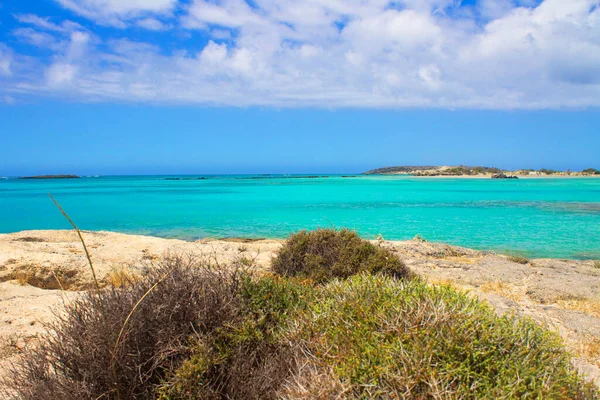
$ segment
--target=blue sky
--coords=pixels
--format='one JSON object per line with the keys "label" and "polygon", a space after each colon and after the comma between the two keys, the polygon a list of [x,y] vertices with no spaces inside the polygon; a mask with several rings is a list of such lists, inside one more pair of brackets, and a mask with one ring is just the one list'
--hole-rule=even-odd
{"label": "blue sky", "polygon": [[600,11],[596,0],[397,0],[250,0],[0,0],[0,175],[43,173],[120,174],[135,173],[355,172],[374,167],[399,164],[480,164],[504,167],[599,168],[600,158]]}

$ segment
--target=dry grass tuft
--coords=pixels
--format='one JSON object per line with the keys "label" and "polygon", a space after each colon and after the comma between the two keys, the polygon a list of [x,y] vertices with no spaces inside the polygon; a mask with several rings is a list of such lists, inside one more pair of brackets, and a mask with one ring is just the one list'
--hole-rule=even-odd
{"label": "dry grass tuft", "polygon": [[342,382],[339,377],[335,374],[333,367],[325,364],[317,366],[306,362],[299,367],[297,372],[284,384],[277,397],[283,399],[305,400],[322,399],[342,399],[349,398],[349,393],[352,389],[352,385],[348,382]]}
{"label": "dry grass tuft", "polygon": [[487,282],[480,286],[480,290],[486,293],[491,293],[498,294],[514,301],[522,301],[524,297],[524,289],[521,287],[502,281],[496,280],[498,281],[493,281]]}
{"label": "dry grass tuft", "polygon": [[159,260],[160,258],[159,256],[151,253],[150,252],[148,249],[143,249],[142,252],[142,260],[151,262]]}
{"label": "dry grass tuft", "polygon": [[132,285],[141,278],[140,274],[135,271],[131,268],[123,266],[119,267],[113,267],[109,273],[105,276],[104,281],[106,285],[109,285],[117,288],[130,286]]}
{"label": "dry grass tuft", "polygon": [[431,286],[444,286],[453,288],[457,290],[465,290],[465,287],[457,282],[453,280],[445,278],[429,278],[426,283]]}
{"label": "dry grass tuft", "polygon": [[600,301],[596,300],[586,299],[582,299],[571,298],[567,299],[560,299],[557,301],[557,305],[562,308],[568,310],[580,311],[587,314],[595,317],[600,318]]}
{"label": "dry grass tuft", "polygon": [[530,263],[530,259],[521,255],[515,254],[516,255],[511,255],[507,256],[508,260],[512,262],[525,265],[526,264]]}
{"label": "dry grass tuft", "polygon": [[478,257],[458,256],[447,256],[449,257],[444,257],[441,259],[448,261],[456,263],[466,264],[473,265],[477,263],[480,259],[482,257]]}
{"label": "dry grass tuft", "polygon": [[45,242],[45,240],[41,238],[33,237],[23,237],[15,239],[15,241],[27,242],[32,243],[36,243]]}
{"label": "dry grass tuft", "polygon": [[0,340],[0,358],[10,357],[11,356],[22,353],[26,350],[28,343],[34,339],[34,336],[25,336],[21,334],[12,334],[6,337],[5,337]]}
{"label": "dry grass tuft", "polygon": [[578,353],[584,357],[589,361],[594,364],[600,367],[600,338],[592,335],[586,335],[578,340]]}
{"label": "dry grass tuft", "polygon": [[23,269],[25,270],[20,270],[14,273],[14,279],[19,285],[24,286],[29,285],[32,281],[35,276],[35,274],[32,270],[28,269]]}

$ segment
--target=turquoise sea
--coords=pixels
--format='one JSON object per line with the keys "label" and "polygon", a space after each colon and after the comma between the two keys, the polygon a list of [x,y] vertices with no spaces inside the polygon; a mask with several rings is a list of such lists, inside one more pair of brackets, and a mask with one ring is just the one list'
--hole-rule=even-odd
{"label": "turquoise sea", "polygon": [[331,226],[355,229],[366,239],[380,234],[388,240],[412,239],[417,233],[428,240],[480,249],[522,253],[528,256],[587,259],[600,259],[600,179],[527,179],[513,180],[430,178],[403,176],[366,176],[346,177],[335,175],[314,178],[274,175],[233,176],[140,176],[94,177],[70,180],[32,180],[0,179],[0,232],[5,233],[31,229],[66,229],[70,227],[46,194],[52,193],[80,227],[87,230],[107,230],[158,236],[191,239],[206,237],[252,237],[281,238],[297,230]]}

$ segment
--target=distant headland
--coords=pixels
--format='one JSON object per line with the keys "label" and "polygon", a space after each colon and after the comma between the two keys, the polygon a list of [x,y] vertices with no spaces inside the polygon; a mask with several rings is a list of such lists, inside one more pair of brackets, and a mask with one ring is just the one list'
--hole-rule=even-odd
{"label": "distant headland", "polygon": [[429,177],[445,176],[452,177],[457,177],[461,176],[470,177],[486,177],[500,179],[515,179],[521,177],[543,177],[552,176],[556,177],[573,176],[600,176],[600,170],[592,168],[585,169],[581,171],[561,171],[542,168],[538,170],[530,169],[523,169],[511,171],[492,167],[474,166],[459,166],[399,166],[379,168],[362,173],[368,175],[407,175]]}
{"label": "distant headland", "polygon": [[80,178],[80,176],[63,174],[64,175],[47,175],[27,176],[20,177],[17,179],[76,179]]}

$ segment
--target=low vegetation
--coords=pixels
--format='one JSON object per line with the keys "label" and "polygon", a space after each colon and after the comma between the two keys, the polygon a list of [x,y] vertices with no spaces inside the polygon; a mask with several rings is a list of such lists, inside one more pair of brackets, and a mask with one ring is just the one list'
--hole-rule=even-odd
{"label": "low vegetation", "polygon": [[410,278],[412,274],[402,261],[391,251],[361,239],[356,233],[347,229],[338,230],[332,229],[319,229],[313,232],[302,231],[291,236],[286,243],[278,252],[272,263],[273,271],[284,276],[291,276],[311,279],[316,282],[324,282],[334,278],[347,278],[360,272],[383,273],[399,278]]}
{"label": "low vegetation", "polygon": [[578,311],[600,318],[600,300],[596,299],[576,298],[562,298],[557,300],[557,305],[565,309],[570,310],[574,310]]}
{"label": "low vegetation", "polygon": [[[374,174],[411,174],[417,176],[469,176],[502,174],[513,175],[545,175],[549,176],[558,175],[565,176],[573,175],[573,172],[568,169],[564,171],[542,168],[538,170],[532,169],[520,169],[510,173],[505,170],[493,167],[477,166],[467,166],[461,165],[459,166],[401,166],[378,168],[363,173],[367,175]],[[593,168],[588,168],[579,172],[575,172],[574,175],[600,175],[600,170]]]}
{"label": "low vegetation", "polygon": [[551,169],[542,168],[538,170],[540,171],[539,172],[543,174],[550,175],[555,174],[562,171],[559,171]]}
{"label": "low vegetation", "polygon": [[46,336],[38,348],[32,350],[18,364],[7,387],[13,389],[19,399],[84,399],[107,398],[111,399],[154,398],[157,385],[165,379],[172,365],[178,365],[190,356],[189,338],[198,333],[209,334],[224,324],[235,319],[238,314],[235,301],[238,280],[235,275],[199,267],[191,260],[173,257],[149,272],[146,276],[121,288],[109,287],[98,293],[91,292],[68,304],[65,310],[50,327],[51,334]]}
{"label": "low vegetation", "polygon": [[540,328],[533,321],[496,316],[492,308],[452,288],[443,286],[428,286],[419,280],[398,281],[388,277],[361,274],[344,281],[336,280],[318,290],[317,298],[299,318],[299,336],[303,339],[302,344],[308,351],[307,362],[315,363],[314,370],[333,371],[332,382],[318,382],[318,386],[344,387],[348,398],[420,398],[426,399],[445,398],[477,399],[488,398],[594,398],[593,389],[586,390],[573,372],[569,360],[558,337]]}
{"label": "low vegetation", "polygon": [[394,166],[392,167],[385,167],[371,170],[363,173],[368,175],[371,174],[379,174],[400,173],[409,173],[418,170],[434,170],[440,167],[435,166]]}
{"label": "low vegetation", "polygon": [[600,170],[598,170],[593,168],[589,168],[582,171],[582,173],[586,175],[600,175]]}
{"label": "low vegetation", "polygon": [[393,253],[360,239],[353,231],[320,230],[293,235],[274,261],[276,275],[256,276],[247,272],[247,266],[236,265],[223,269],[197,263],[193,258],[172,257],[122,287],[109,287],[86,295],[66,305],[38,347],[25,353],[4,386],[8,398],[32,399],[277,399],[345,398],[350,399],[456,399],[503,398],[600,399],[596,387],[585,383],[576,373],[558,335],[545,330],[529,320],[497,316],[489,306],[449,286],[431,285],[415,278]]}
{"label": "low vegetation", "polygon": [[129,286],[139,279],[140,279],[140,275],[136,272],[129,268],[123,266],[119,267],[113,267],[103,280],[103,283],[115,287],[120,287]]}
{"label": "low vegetation", "polygon": [[298,368],[299,346],[286,339],[286,334],[298,311],[311,303],[314,290],[312,286],[276,277],[267,277],[257,280],[243,274],[238,286],[234,303],[238,313],[228,316],[227,323],[212,331],[199,333],[190,341],[191,356],[166,378],[158,388],[158,396],[159,400],[185,399],[275,399],[285,383]]}
{"label": "low vegetation", "polygon": [[524,265],[529,263],[530,261],[530,259],[522,255],[517,254],[513,254],[508,256],[508,260],[515,263],[522,264]]}

